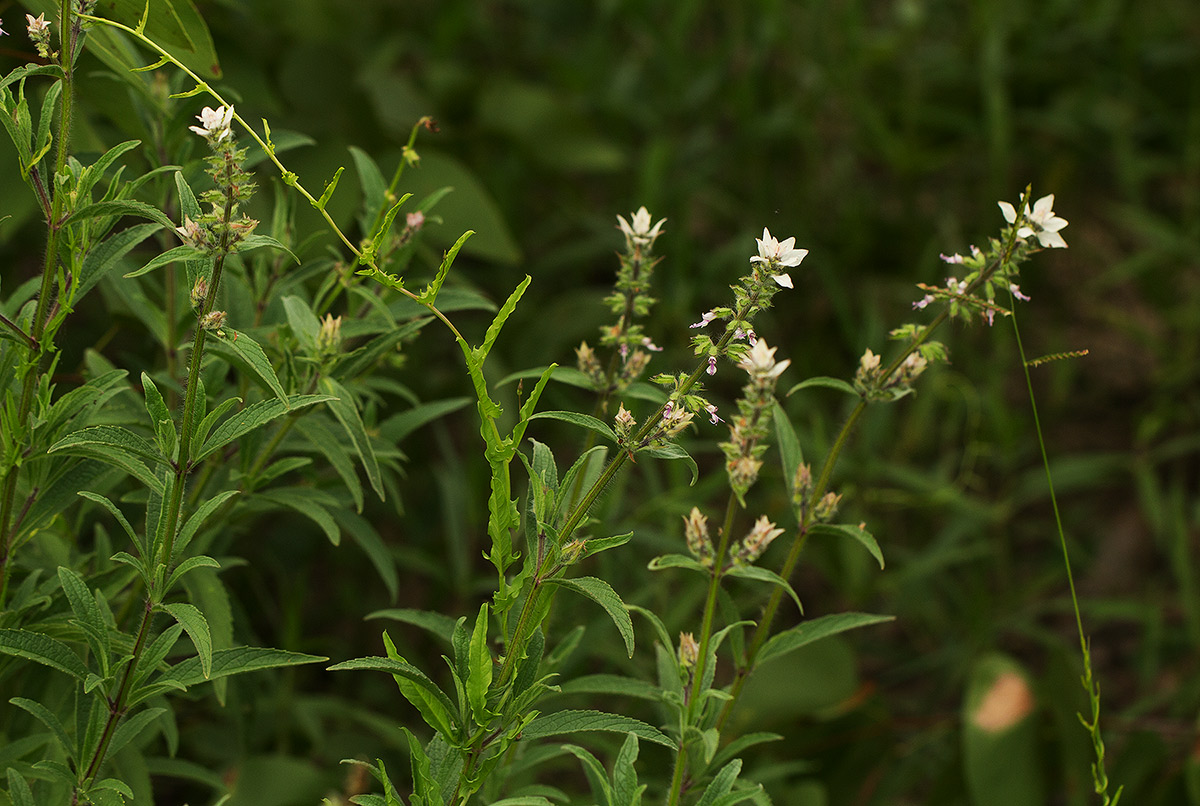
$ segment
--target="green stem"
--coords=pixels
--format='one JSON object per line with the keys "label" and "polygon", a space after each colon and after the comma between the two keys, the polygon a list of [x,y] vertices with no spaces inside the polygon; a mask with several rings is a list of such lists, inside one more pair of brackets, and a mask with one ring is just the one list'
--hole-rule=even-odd
{"label": "green stem", "polygon": [[[41,283],[30,335],[32,342],[24,378],[15,426],[20,430],[27,424],[44,357],[52,350],[52,344],[42,343],[57,266],[65,193],[54,192],[47,221],[48,235]],[[60,64],[63,73],[57,133],[55,175],[66,172],[73,112],[73,72],[74,52],[78,37],[78,20],[72,17],[70,0],[60,0]],[[0,611],[5,608],[11,571],[11,553],[14,547],[16,534],[10,526],[20,463],[4,469],[3,489],[0,493]]]}

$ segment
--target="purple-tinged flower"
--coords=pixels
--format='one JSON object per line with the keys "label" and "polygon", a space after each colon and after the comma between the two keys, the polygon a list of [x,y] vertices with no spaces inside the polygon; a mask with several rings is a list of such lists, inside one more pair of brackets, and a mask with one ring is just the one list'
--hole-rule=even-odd
{"label": "purple-tinged flower", "polygon": [[689,328],[701,328],[705,327],[717,317],[715,311],[710,310],[702,315],[701,321],[690,325]]}
{"label": "purple-tinged flower", "polygon": [[655,345],[649,337],[644,337],[642,340],[642,345],[647,349],[653,352],[657,352],[664,351],[662,347]]}
{"label": "purple-tinged flower", "polygon": [[709,404],[706,409],[710,416],[710,421],[714,426],[720,422],[724,420],[717,415],[718,408],[715,404]]}
{"label": "purple-tinged flower", "polygon": [[956,253],[951,255],[939,254],[940,259],[945,262],[951,264],[962,264],[964,261],[964,257],[960,254]]}
{"label": "purple-tinged flower", "polygon": [[1014,283],[1009,286],[1010,293],[1016,298],[1022,301],[1030,301],[1031,297],[1022,293],[1018,285]]}
{"label": "purple-tinged flower", "polygon": [[[9,35],[0,27],[0,36]],[[3,21],[1,18],[0,21],[0,25],[1,27],[3,23]]]}
{"label": "purple-tinged flower", "polygon": [[715,376],[717,369],[717,360],[716,356],[709,356],[708,361],[708,366],[706,370],[707,374],[711,376]]}
{"label": "purple-tinged flower", "polygon": [[923,298],[917,301],[912,304],[914,310],[923,309],[933,302],[934,302],[935,298],[932,294],[926,294]]}

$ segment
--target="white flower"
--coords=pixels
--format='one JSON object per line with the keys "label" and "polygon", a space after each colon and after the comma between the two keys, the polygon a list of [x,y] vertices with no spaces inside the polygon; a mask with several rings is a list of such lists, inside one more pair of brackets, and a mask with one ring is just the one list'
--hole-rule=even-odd
{"label": "white flower", "polygon": [[690,328],[702,328],[707,326],[716,316],[716,312],[711,310],[703,314],[700,322],[689,325]]}
{"label": "white flower", "polygon": [[51,22],[45,20],[44,13],[35,18],[30,14],[26,14],[27,20],[27,29],[30,36],[35,37],[39,35],[44,34],[49,31]]}
{"label": "white flower", "polygon": [[709,356],[708,361],[708,366],[706,371],[710,376],[714,376],[717,372],[717,360],[716,356]]}
{"label": "white flower", "polygon": [[231,134],[230,125],[234,111],[232,106],[226,107],[221,106],[214,110],[208,107],[204,107],[200,115],[196,116],[202,125],[189,127],[191,131],[203,137],[210,138],[215,142],[219,142]]}
{"label": "white flower", "polygon": [[[1025,225],[1018,229],[1017,236],[1023,239],[1035,234],[1042,248],[1066,248],[1067,244],[1058,232],[1068,225],[1068,221],[1057,216],[1053,212],[1054,195],[1050,194],[1037,200],[1031,212],[1026,204],[1024,212]],[[1002,201],[998,204],[1006,221],[1010,224],[1016,223],[1016,210],[1010,203]]]}
{"label": "white flower", "polygon": [[631,215],[632,224],[622,216],[618,215],[618,227],[626,237],[627,243],[631,248],[635,246],[651,246],[660,233],[660,230],[666,219],[661,219],[651,227],[651,216],[646,207],[642,206],[636,212]]}
{"label": "white flower", "polygon": [[774,378],[781,374],[790,364],[790,360],[785,360],[777,363],[773,357],[777,349],[768,347],[765,339],[759,339],[750,350],[746,352],[739,366],[753,376],[759,376],[767,378]]}
{"label": "white flower", "polygon": [[718,407],[714,404],[710,404],[706,406],[706,410],[710,415],[710,422],[715,425],[724,420],[717,415]]}
{"label": "white flower", "polygon": [[914,310],[925,308],[935,300],[934,296],[931,294],[926,294],[922,299],[917,301],[912,304]]}
{"label": "white flower", "polygon": [[[8,35],[1,27],[0,30],[0,36],[7,35]],[[2,26],[3,22],[1,18],[0,21],[0,26]]]}
{"label": "white flower", "polygon": [[772,276],[772,279],[780,286],[784,288],[791,289],[795,288],[789,274],[785,273],[780,273],[782,274]]}
{"label": "white flower", "polygon": [[1016,284],[1010,284],[1009,289],[1011,294],[1016,298],[1023,301],[1030,301],[1031,298],[1027,295],[1021,293],[1019,286]]}
{"label": "white flower", "polygon": [[[762,239],[756,239],[760,255],[751,258],[752,263],[759,262],[770,265],[776,265],[788,267],[798,266],[809,251],[805,249],[795,249],[795,237],[790,237],[781,242],[771,236],[768,229],[764,227]],[[773,278],[781,286],[791,288],[791,281],[787,274],[781,274]]]}

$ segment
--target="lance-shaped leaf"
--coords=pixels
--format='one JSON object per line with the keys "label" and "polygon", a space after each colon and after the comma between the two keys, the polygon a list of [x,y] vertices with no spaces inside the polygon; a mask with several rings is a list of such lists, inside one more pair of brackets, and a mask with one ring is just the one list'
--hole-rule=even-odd
{"label": "lance-shaped leaf", "polygon": [[284,251],[298,264],[301,263],[299,259],[285,244],[270,236],[258,234],[251,234],[237,244],[237,252],[245,252],[264,247]]}
{"label": "lance-shaped leaf", "polygon": [[796,472],[799,466],[803,461],[803,453],[795,430],[786,412],[777,400],[773,405],[772,424],[773,422],[784,478],[789,495],[795,495],[794,485]]}
{"label": "lance-shaped leaf", "polygon": [[101,665],[101,676],[106,677],[108,673],[109,653],[109,639],[108,626],[92,592],[78,574],[69,568],[59,566],[58,575],[62,588],[78,624],[83,630],[94,655]]}
{"label": "lance-shaped leaf", "polygon": [[829,377],[813,377],[799,383],[790,388],[787,392],[785,396],[790,396],[794,393],[803,389],[817,387],[831,388],[843,392],[852,396],[857,397],[858,393],[850,383],[840,379]]}
{"label": "lance-shaped leaf", "polygon": [[132,278],[141,276],[159,268],[181,261],[195,261],[199,258],[203,257],[206,253],[194,247],[187,245],[181,245],[161,253],[150,260],[141,267],[124,275],[125,278]]}
{"label": "lance-shaped leaf", "polygon": [[447,695],[427,676],[417,668],[406,662],[390,658],[368,657],[346,661],[327,667],[327,671],[357,670],[378,671],[401,676],[415,683],[435,698],[448,713],[454,713],[455,707]]}
{"label": "lance-shaped leaf", "polygon": [[80,271],[79,285],[75,292],[77,301],[99,282],[111,270],[115,267],[122,258],[151,235],[163,228],[161,224],[154,223],[135,225],[111,236],[91,249],[86,256]]}
{"label": "lance-shaped leaf", "polygon": [[882,570],[884,567],[884,559],[880,547],[870,532],[860,526],[848,524],[815,524],[809,528],[812,534],[827,534],[851,538],[865,547],[877,561]]}
{"label": "lance-shaped leaf", "polygon": [[127,744],[138,736],[144,729],[155,721],[158,717],[167,712],[167,708],[155,707],[141,711],[136,714],[121,721],[118,726],[108,747],[109,758],[114,755]]}
{"label": "lance-shaped leaf", "polygon": [[435,277],[419,296],[419,301],[425,304],[433,305],[451,266],[458,253],[469,237],[474,234],[474,230],[468,230],[462,234],[453,246],[445,253]]}
{"label": "lance-shaped leaf", "polygon": [[488,621],[488,606],[485,601],[481,606],[473,629],[468,656],[468,677],[466,683],[467,695],[476,724],[483,728],[489,723],[493,715],[487,709],[486,702],[493,675],[493,662],[487,643]]}
{"label": "lance-shaped leaf", "polygon": [[[427,725],[447,737],[455,737],[456,729],[452,711],[446,709],[442,701],[423,686],[400,674],[393,674],[393,678],[402,694],[419,712]],[[382,635],[389,659],[406,664],[408,663],[398,652],[386,630]]]}
{"label": "lance-shaped leaf", "polygon": [[793,600],[802,614],[803,607],[798,596],[788,581],[776,573],[767,569],[751,565],[735,565],[723,572],[727,576],[771,583],[780,586]]}
{"label": "lance-shaped leaf", "polygon": [[892,616],[853,612],[826,615],[807,620],[770,638],[764,645],[757,658],[756,663],[763,663],[773,658],[780,656],[827,637],[854,629],[895,620]]}
{"label": "lance-shaped leaf", "polygon": [[[227,490],[207,500],[198,507],[187,520],[177,534],[174,545],[174,551],[175,555],[181,555],[204,522],[215,512],[231,497],[238,494],[238,490]],[[175,580],[179,578],[181,574],[173,573],[171,579]]]}
{"label": "lance-shaped leaf", "polygon": [[286,407],[288,403],[288,397],[279,380],[272,365],[260,345],[245,333],[227,328],[227,336],[218,342],[243,361],[248,368],[267,386]]}
{"label": "lance-shaped leaf", "polygon": [[34,661],[63,672],[76,678],[82,682],[88,674],[87,667],[75,652],[66,644],[45,634],[19,629],[0,629],[0,653],[11,655]]}
{"label": "lance-shaped leaf", "polygon": [[173,222],[161,211],[156,207],[139,201],[128,199],[97,202],[83,206],[71,214],[64,223],[67,225],[91,218],[102,217],[108,217],[135,216],[148,219],[166,227],[173,228]]}
{"label": "lance-shaped leaf", "polygon": [[610,427],[599,419],[589,415],[568,411],[544,411],[533,414],[529,419],[551,419],[563,421],[595,432],[603,436],[615,445],[617,441],[616,435]]}
{"label": "lance-shaped leaf", "polygon": [[591,599],[605,609],[620,633],[630,658],[634,650],[634,633],[631,618],[622,600],[608,583],[594,577],[580,577],[578,578],[564,578],[546,579],[545,582],[565,587]]}
{"label": "lance-shaped leaf", "polygon": [[539,715],[523,730],[523,738],[529,739],[587,731],[608,731],[635,735],[641,738],[672,749],[677,747],[676,743],[656,728],[642,721],[626,716],[591,710],[567,710],[549,714]]}
{"label": "lance-shaped leaf", "polygon": [[65,729],[56,715],[40,703],[26,698],[15,697],[8,701],[29,713],[49,728],[68,757],[74,752],[74,744],[69,739]]}
{"label": "lance-shaped leaf", "polygon": [[205,675],[199,657],[188,658],[172,667],[158,678],[159,682],[176,683],[186,687],[227,676],[268,669],[322,662],[329,660],[324,657],[270,648],[250,647],[236,647],[212,652],[211,672]]}
{"label": "lance-shaped leaf", "polygon": [[371,442],[350,392],[333,378],[323,377],[320,381],[321,389],[331,397],[327,402],[330,410],[346,432],[359,455],[371,485],[381,500],[386,500],[379,467]]}
{"label": "lance-shaped leaf", "polygon": [[74,452],[84,451],[89,454],[101,458],[117,453],[135,456],[160,465],[168,465],[167,461],[153,443],[120,426],[104,425],[97,425],[74,432],[65,436],[48,449],[50,453],[61,451]]}
{"label": "lance-shaped leaf", "polygon": [[380,618],[398,621],[416,626],[450,644],[452,640],[456,620],[439,612],[404,608],[402,609],[386,609],[375,611],[367,615],[365,619],[375,619]]}
{"label": "lance-shaped leaf", "polygon": [[185,603],[163,604],[163,609],[175,619],[187,633],[197,651],[202,673],[205,679],[209,679],[212,673],[213,657],[212,641],[208,623],[199,609],[193,605]]}
{"label": "lance-shaped leaf", "polygon": [[327,395],[292,395],[286,402],[275,399],[263,400],[251,405],[232,415],[218,426],[193,458],[193,462],[199,462],[213,452],[244,435],[289,412],[318,403],[330,401],[331,397]]}
{"label": "lance-shaped leaf", "polygon": [[688,467],[691,475],[690,485],[694,485],[698,479],[698,467],[695,461],[682,446],[676,443],[669,443],[660,447],[646,448],[638,451],[638,455],[648,455],[653,457],[674,460],[683,460]]}

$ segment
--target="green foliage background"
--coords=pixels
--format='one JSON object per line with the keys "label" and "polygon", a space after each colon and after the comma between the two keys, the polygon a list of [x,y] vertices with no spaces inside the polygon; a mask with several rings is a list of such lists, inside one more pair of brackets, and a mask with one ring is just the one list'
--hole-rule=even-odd
{"label": "green foliage background", "polygon": [[[196,4],[210,26],[227,87],[243,115],[311,136],[316,143],[290,152],[289,165],[315,186],[362,147],[390,172],[416,118],[432,114],[442,130],[419,141],[420,167],[405,177],[416,196],[452,184],[430,251],[475,228],[451,280],[501,300],[525,272],[534,281],[488,367],[498,373],[573,361],[573,347],[596,336],[619,242],[612,217],[644,205],[667,221],[651,337],[669,348],[653,366],[670,369],[686,359],[687,325],[724,298],[764,225],[812,251],[760,332],[793,361],[783,387],[816,373],[847,377],[865,346],[880,350],[886,330],[909,317],[915,281],[940,282],[948,272],[937,253],[962,252],[1001,223],[994,200],[1053,192],[1072,248],[1042,257],[1021,286],[1034,300],[1017,310],[1032,354],[1087,349],[1090,355],[1034,370],[1104,700],[1113,776],[1133,804],[1199,803],[1200,597],[1197,587],[1200,372],[1200,7],[1191,2],[784,2],[465,0],[398,4],[355,0],[233,0]],[[853,609],[896,614],[895,623],[823,642],[759,674],[741,712],[742,728],[783,732],[786,741],[757,752],[753,766],[778,804],[960,804],[974,789],[963,762],[960,711],[976,664],[999,650],[1028,672],[1038,701],[1032,754],[1011,756],[1012,776],[1044,774],[1052,803],[1088,803],[1088,746],[1073,714],[1084,706],[1065,584],[1011,333],[1006,323],[954,335],[950,366],[930,374],[916,398],[871,412],[845,457],[834,485],[879,539],[889,564],[881,573],[864,552],[814,542],[797,584],[810,615]],[[413,607],[467,615],[492,581],[483,560],[486,482],[470,407],[406,438],[402,506],[370,513],[402,567],[397,600],[352,547],[333,548],[306,520],[277,522],[240,539],[247,565],[233,572],[245,641],[340,658],[379,653],[380,621],[361,617],[383,607]],[[396,724],[414,721],[388,680],[312,669],[231,684],[225,721],[197,715],[179,728],[192,757],[240,784],[234,803],[303,803],[339,786],[339,758],[404,754]],[[687,488],[682,469],[639,465],[605,501],[636,537],[622,559],[597,558],[595,570],[629,601],[657,609],[672,629],[688,629],[702,596],[689,580],[645,571],[637,561],[683,545],[679,516],[717,487]],[[77,134],[80,148],[139,135],[122,85],[91,62],[78,90],[88,121]],[[470,394],[455,345],[432,330],[409,350],[401,381],[423,401]],[[0,225],[0,264],[6,284],[35,272],[40,233],[5,149],[0,189],[12,219]],[[137,312],[93,300],[65,332],[65,366],[110,337],[130,368],[154,360],[135,339],[123,344],[120,323]],[[816,390],[787,401],[805,448],[819,453],[839,421],[838,402]],[[558,618],[588,624],[576,671],[627,665],[604,615],[584,606]],[[420,632],[389,624],[428,669],[442,650]],[[344,183],[330,210],[348,225],[358,208],[352,183]],[[550,389],[545,407],[590,406],[578,389]],[[15,65],[30,56],[20,35],[0,40],[0,56]],[[578,435],[548,428],[536,437],[569,450]],[[719,377],[713,387],[730,402],[741,380]],[[172,107],[181,121],[197,112],[195,98]],[[21,9],[0,2],[10,33]]]}

